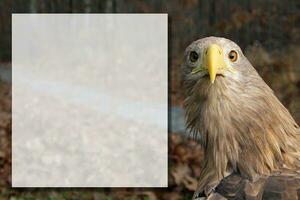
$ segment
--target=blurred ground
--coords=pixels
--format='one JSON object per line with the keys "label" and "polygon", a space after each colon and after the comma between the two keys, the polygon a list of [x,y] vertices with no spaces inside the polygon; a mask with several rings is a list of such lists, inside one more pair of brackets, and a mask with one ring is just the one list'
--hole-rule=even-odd
{"label": "blurred ground", "polygon": [[11,85],[2,81],[0,81],[0,200],[5,199],[6,194],[5,194],[7,189],[9,188],[11,177]]}
{"label": "blurred ground", "polygon": [[200,145],[194,141],[182,135],[170,133],[169,138],[169,159],[168,163],[169,167],[169,188],[141,189],[142,188],[129,189],[118,188],[85,189],[67,189],[39,189],[29,188],[13,189],[10,187],[11,183],[11,86],[10,81],[8,78],[10,75],[1,72],[5,71],[11,67],[11,63],[0,63],[0,72],[2,76],[3,81],[0,81],[0,200],[45,200],[43,199],[52,200],[117,200],[121,200],[125,199],[132,200],[155,200],[162,199],[169,200],[190,199],[197,184],[197,178],[200,172],[201,166],[201,158],[203,157]]}
{"label": "blurred ground", "polygon": [[121,200],[126,199],[130,200],[147,199],[151,200],[162,199],[170,200],[183,199],[190,199],[192,194],[195,189],[197,182],[197,177],[200,173],[202,153],[201,148],[196,142],[186,138],[177,134],[170,134],[169,139],[169,187],[166,189],[114,189],[58,189],[13,189],[10,187],[11,181],[11,87],[9,83],[1,81],[0,84],[0,179],[0,200],[4,200],[8,199],[13,200],[45,200],[63,200],[68,199],[77,200]]}

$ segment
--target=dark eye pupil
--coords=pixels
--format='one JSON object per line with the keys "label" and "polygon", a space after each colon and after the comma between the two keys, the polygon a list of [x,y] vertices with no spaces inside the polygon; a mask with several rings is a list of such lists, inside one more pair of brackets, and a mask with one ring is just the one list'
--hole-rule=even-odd
{"label": "dark eye pupil", "polygon": [[190,53],[190,57],[189,55],[190,58],[191,63],[192,62],[196,62],[198,60],[199,56],[197,52],[193,51],[191,52]]}
{"label": "dark eye pupil", "polygon": [[233,62],[237,60],[237,52],[233,50],[228,54],[229,59]]}

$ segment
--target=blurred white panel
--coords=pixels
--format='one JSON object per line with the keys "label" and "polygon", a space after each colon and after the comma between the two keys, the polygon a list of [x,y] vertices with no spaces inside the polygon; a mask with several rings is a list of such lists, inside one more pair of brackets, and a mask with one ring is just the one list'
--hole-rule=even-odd
{"label": "blurred white panel", "polygon": [[12,187],[167,187],[167,182],[167,37],[167,14],[13,14],[12,19],[12,96]]}

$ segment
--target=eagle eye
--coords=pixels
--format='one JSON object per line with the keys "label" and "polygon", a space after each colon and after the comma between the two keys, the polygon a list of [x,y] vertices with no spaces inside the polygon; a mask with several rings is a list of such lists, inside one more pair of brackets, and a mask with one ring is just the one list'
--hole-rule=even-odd
{"label": "eagle eye", "polygon": [[231,62],[235,62],[236,61],[238,57],[238,53],[234,50],[231,50],[228,55],[228,59],[229,58]]}
{"label": "eagle eye", "polygon": [[191,51],[189,55],[189,58],[191,62],[196,62],[198,60],[199,56],[197,52],[195,51]]}

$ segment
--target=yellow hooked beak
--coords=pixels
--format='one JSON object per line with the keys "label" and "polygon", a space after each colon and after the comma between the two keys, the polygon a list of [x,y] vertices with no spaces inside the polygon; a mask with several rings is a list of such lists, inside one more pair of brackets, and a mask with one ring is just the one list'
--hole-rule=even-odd
{"label": "yellow hooked beak", "polygon": [[214,83],[218,69],[222,68],[225,65],[223,57],[223,52],[221,48],[217,45],[215,44],[211,44],[207,49],[204,55],[203,60],[204,67],[207,67],[211,82],[212,83]]}
{"label": "yellow hooked beak", "polygon": [[215,79],[217,74],[223,74],[224,70],[228,69],[228,68],[224,60],[223,51],[220,46],[219,46],[215,44],[210,44],[204,52],[202,59],[202,66],[200,66],[196,68],[192,71],[192,73],[196,73],[200,71],[207,70],[210,78],[211,83],[214,83]]}

